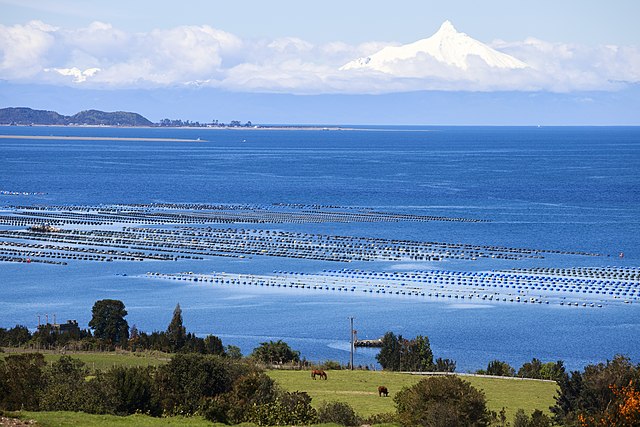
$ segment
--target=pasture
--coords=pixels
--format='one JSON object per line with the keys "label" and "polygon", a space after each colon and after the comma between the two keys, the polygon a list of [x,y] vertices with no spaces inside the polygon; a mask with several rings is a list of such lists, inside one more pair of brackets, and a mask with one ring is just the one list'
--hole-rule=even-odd
{"label": "pasture", "polygon": [[[337,370],[327,371],[328,380],[312,379],[309,371],[271,370],[267,373],[287,391],[306,391],[313,399],[312,404],[317,407],[322,401],[343,401],[349,403],[359,415],[367,417],[374,414],[395,411],[393,398],[397,392],[418,382],[424,376],[382,371],[359,371]],[[465,376],[462,378],[484,392],[487,398],[489,409],[498,412],[504,407],[508,418],[511,422],[517,409],[522,408],[528,414],[537,409],[549,414],[549,407],[554,404],[554,398],[557,387],[555,383],[511,378]],[[381,384],[389,389],[389,397],[379,397],[377,389]]]}

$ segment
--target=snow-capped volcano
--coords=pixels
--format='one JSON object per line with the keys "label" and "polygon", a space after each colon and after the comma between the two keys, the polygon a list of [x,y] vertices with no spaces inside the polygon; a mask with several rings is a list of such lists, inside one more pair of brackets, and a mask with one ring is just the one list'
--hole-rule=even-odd
{"label": "snow-capped volcano", "polygon": [[342,66],[339,70],[369,69],[392,74],[401,74],[402,64],[411,62],[415,60],[433,60],[463,70],[468,70],[471,64],[469,60],[473,55],[490,67],[504,69],[518,69],[528,67],[525,63],[509,55],[497,51],[463,33],[457,31],[449,20],[443,23],[438,31],[430,37],[408,44],[396,47],[390,46],[385,48],[370,56],[357,59]]}

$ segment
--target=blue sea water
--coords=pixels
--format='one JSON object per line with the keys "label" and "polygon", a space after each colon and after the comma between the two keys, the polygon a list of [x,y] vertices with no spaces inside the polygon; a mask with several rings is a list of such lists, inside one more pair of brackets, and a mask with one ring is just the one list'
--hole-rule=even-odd
{"label": "blue sea water", "polygon": [[[400,263],[387,262],[337,263],[256,256],[250,259],[129,263],[71,263],[67,266],[0,264],[0,326],[22,323],[34,328],[38,315],[56,314],[58,320],[75,319],[86,326],[94,300],[105,298],[123,299],[127,307],[129,323],[148,331],[166,328],[176,303],[181,305],[188,331],[221,336],[225,344],[239,345],[245,354],[264,340],[284,339],[310,360],[348,360],[349,315],[354,317],[359,338],[377,338],[389,330],[407,336],[429,335],[436,356],[456,359],[459,370],[476,370],[496,357],[517,366],[535,356],[545,361],[563,359],[572,370],[623,353],[640,362],[640,306],[614,305],[599,309],[490,303],[457,304],[391,297],[221,287],[161,281],[144,277],[145,271],[270,273],[273,269],[312,272],[330,268],[355,268],[392,271],[420,269],[477,270],[539,266],[640,266],[640,128],[612,127],[525,128],[519,127],[380,127],[350,130],[254,130],[45,127],[1,127],[1,135],[37,135],[201,139],[197,142],[10,139],[0,139],[0,190],[39,193],[27,196],[0,195],[0,209],[22,204],[95,204],[165,202],[273,204],[294,203],[367,207],[382,211],[489,220],[481,223],[434,222],[285,224],[261,225],[265,228],[319,233],[601,253],[601,257],[549,256],[541,260],[495,260]],[[375,364],[375,349],[357,350],[356,364]]]}

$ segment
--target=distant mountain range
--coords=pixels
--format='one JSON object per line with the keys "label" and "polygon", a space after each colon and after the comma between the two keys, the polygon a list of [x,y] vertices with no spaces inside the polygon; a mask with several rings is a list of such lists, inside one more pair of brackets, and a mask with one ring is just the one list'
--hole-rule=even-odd
{"label": "distant mountain range", "polygon": [[0,124],[31,125],[93,125],[97,126],[101,125],[108,126],[154,126],[154,123],[137,113],[119,111],[115,112],[105,112],[97,110],[90,110],[82,111],[71,116],[62,115],[54,111],[39,110],[23,107],[17,108],[6,108],[0,109]]}

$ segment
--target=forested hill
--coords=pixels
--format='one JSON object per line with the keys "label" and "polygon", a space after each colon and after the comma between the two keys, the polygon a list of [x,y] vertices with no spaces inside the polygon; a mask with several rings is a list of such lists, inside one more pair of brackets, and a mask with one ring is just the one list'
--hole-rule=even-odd
{"label": "forested hill", "polygon": [[118,126],[154,126],[154,123],[137,113],[119,111],[115,112],[105,112],[97,110],[91,110],[83,111],[71,116],[65,116],[53,111],[39,110],[34,110],[30,108],[22,107],[18,108],[6,108],[0,109],[0,124],[33,125],[95,125]]}

